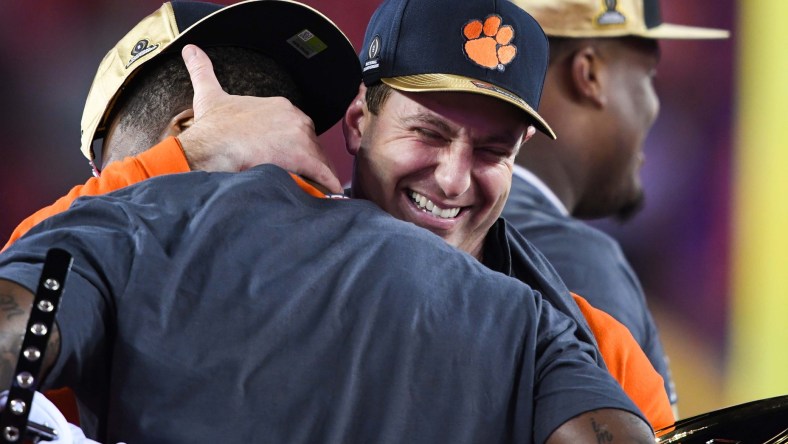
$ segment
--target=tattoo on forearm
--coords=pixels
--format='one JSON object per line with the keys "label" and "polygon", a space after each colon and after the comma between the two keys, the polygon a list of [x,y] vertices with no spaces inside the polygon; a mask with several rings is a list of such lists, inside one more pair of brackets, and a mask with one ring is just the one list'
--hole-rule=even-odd
{"label": "tattoo on forearm", "polygon": [[21,349],[24,335],[17,335],[0,333],[0,343],[3,347],[0,347],[0,391],[9,388],[15,371],[20,349]]}
{"label": "tattoo on forearm", "polygon": [[16,316],[23,316],[27,313],[18,305],[14,296],[7,294],[0,294],[0,311],[4,312],[7,320],[9,320]]}
{"label": "tattoo on forearm", "polygon": [[608,443],[613,441],[613,435],[607,428],[604,424],[598,424],[593,417],[591,419],[591,423],[597,439],[597,443],[601,444],[602,443]]}

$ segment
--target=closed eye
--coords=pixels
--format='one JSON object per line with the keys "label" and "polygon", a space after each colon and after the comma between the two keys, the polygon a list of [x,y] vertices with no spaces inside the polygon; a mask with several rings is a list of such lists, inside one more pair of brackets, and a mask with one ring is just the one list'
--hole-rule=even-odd
{"label": "closed eye", "polygon": [[502,160],[506,160],[514,156],[513,150],[507,148],[501,147],[490,146],[488,147],[481,147],[476,149],[476,152],[488,159],[498,161]]}
{"label": "closed eye", "polygon": [[417,114],[406,118],[403,123],[422,140],[426,143],[430,143],[434,144],[447,142],[451,140],[453,133],[451,128],[441,119],[429,113],[417,113]]}
{"label": "closed eye", "polygon": [[427,143],[434,144],[441,144],[447,142],[447,139],[443,135],[436,131],[427,128],[421,127],[417,127],[412,130],[419,136],[419,138]]}

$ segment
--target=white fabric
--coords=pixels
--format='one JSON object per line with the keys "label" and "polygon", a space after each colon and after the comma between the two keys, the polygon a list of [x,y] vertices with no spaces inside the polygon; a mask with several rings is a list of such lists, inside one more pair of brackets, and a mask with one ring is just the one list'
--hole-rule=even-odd
{"label": "white fabric", "polygon": [[[34,395],[33,403],[30,411],[29,420],[52,428],[56,430],[58,435],[56,442],[59,444],[89,444],[93,443],[98,444],[96,441],[86,438],[82,430],[75,425],[68,423],[65,417],[54,404],[41,393],[37,392]],[[5,406],[8,392],[7,390],[0,393],[0,406]]]}

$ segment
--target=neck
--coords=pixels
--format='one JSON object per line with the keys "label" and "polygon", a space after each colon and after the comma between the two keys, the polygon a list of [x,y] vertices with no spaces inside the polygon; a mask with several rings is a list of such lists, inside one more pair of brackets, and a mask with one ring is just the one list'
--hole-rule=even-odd
{"label": "neck", "polygon": [[571,168],[572,163],[563,160],[561,143],[557,140],[552,140],[541,134],[536,134],[529,143],[524,146],[516,160],[518,165],[528,170],[541,180],[555,195],[571,215],[577,204],[578,200],[578,178],[573,172]]}

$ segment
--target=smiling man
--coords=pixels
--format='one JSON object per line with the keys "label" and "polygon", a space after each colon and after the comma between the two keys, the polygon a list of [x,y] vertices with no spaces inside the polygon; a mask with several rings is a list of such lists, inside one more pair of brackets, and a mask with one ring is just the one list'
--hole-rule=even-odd
{"label": "smiling man", "polygon": [[357,157],[352,196],[374,201],[395,217],[412,222],[437,234],[453,245],[481,259],[484,241],[490,228],[498,218],[506,199],[511,180],[513,160],[521,145],[533,134],[533,130],[514,107],[502,101],[481,95],[454,92],[416,93],[389,91],[389,96],[381,109],[352,105],[348,115],[351,121],[359,123],[346,135],[351,153]]}
{"label": "smiling man", "polygon": [[[374,201],[389,213],[434,232],[452,244],[481,259],[485,237],[502,210],[510,186],[515,155],[537,128],[553,139],[556,135],[537,112],[548,54],[544,34],[528,14],[499,14],[502,10],[518,11],[505,3],[494,15],[484,5],[474,14],[452,20],[434,20],[440,12],[437,6],[405,1],[387,1],[375,12],[367,28],[361,59],[365,85],[349,108],[344,121],[347,147],[355,159],[352,195]],[[425,41],[427,35],[440,38],[433,42]],[[418,32],[428,28],[431,33]]]}

